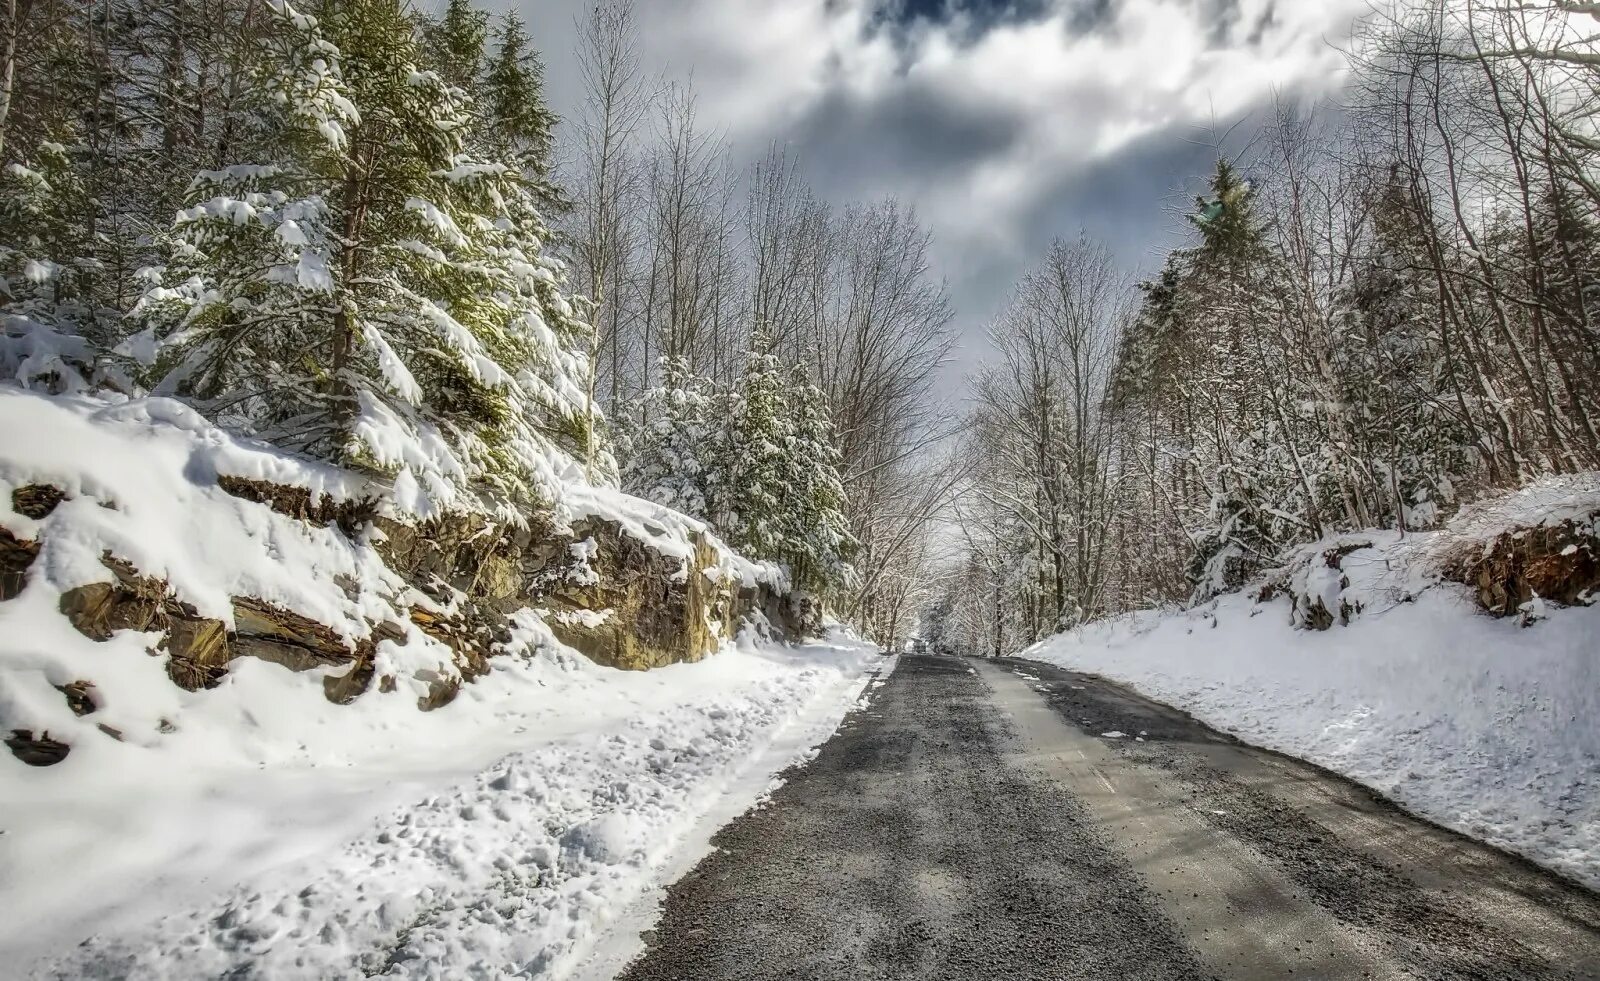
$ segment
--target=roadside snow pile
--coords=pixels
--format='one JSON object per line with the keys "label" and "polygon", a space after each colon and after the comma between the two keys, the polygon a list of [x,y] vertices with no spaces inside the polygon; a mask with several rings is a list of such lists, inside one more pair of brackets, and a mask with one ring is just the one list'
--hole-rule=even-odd
{"label": "roadside snow pile", "polygon": [[[775,570],[732,554],[689,518],[610,489],[575,485],[535,527],[504,529],[483,519],[412,525],[389,487],[228,435],[172,399],[37,393],[0,385],[0,794],[0,952],[6,976],[125,977],[497,976],[524,970],[557,972],[578,959],[613,915],[694,839],[707,815],[749,805],[794,756],[832,731],[879,660],[866,644],[846,636],[791,649],[744,635],[704,662],[635,673],[603,668],[573,651],[571,621],[610,630],[617,611],[561,608],[558,601],[633,596],[615,582],[568,583],[566,553],[581,545],[591,579],[628,574],[662,634],[694,638],[682,661],[718,650],[739,617],[726,600],[742,586],[780,589]],[[607,568],[593,556],[600,533],[560,525],[601,518],[647,567]],[[563,592],[533,603],[525,589],[540,576],[559,575]]]}
{"label": "roadside snow pile", "polygon": [[[320,757],[258,771],[244,760],[189,760],[179,751],[69,785],[37,770],[20,801],[8,802],[0,901],[9,911],[0,941],[8,965],[29,965],[28,976],[78,978],[272,977],[560,977],[582,960],[632,901],[659,883],[677,853],[709,841],[708,815],[737,813],[771,788],[771,778],[832,732],[882,661],[874,648],[843,635],[802,647],[778,649],[745,639],[707,662],[633,674],[600,668],[555,646],[531,616],[517,642],[541,653],[497,658],[494,671],[440,711],[399,722],[306,702]],[[332,746],[360,746],[370,758],[352,768]]]}
{"label": "roadside snow pile", "polygon": [[1304,758],[1365,783],[1417,813],[1600,887],[1600,612],[1599,606],[1523,610],[1523,617],[1494,618],[1480,610],[1470,589],[1442,579],[1447,566],[1490,549],[1513,528],[1542,529],[1586,520],[1600,510],[1600,481],[1592,474],[1545,482],[1466,511],[1444,531],[1406,535],[1377,531],[1330,540],[1308,548],[1266,587],[1228,595],[1189,611],[1146,611],[1113,618],[1040,642],[1019,655],[1122,681],[1249,741]]}

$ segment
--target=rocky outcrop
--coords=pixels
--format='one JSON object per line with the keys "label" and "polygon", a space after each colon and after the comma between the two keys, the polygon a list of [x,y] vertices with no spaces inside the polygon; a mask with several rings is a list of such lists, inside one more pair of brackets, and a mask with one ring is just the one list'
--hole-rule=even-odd
{"label": "rocky outcrop", "polygon": [[[509,637],[508,615],[527,607],[542,610],[558,639],[602,664],[633,671],[700,659],[717,650],[748,618],[788,636],[812,629],[820,611],[763,583],[748,586],[724,570],[725,554],[704,534],[692,533],[668,550],[631,534],[617,522],[588,517],[560,530],[545,521],[505,526],[477,514],[452,515],[412,524],[374,516],[371,501],[344,502],[258,481],[222,478],[222,489],[300,520],[370,536],[388,566],[428,599],[407,611],[412,626],[450,649],[455,670],[418,673],[427,690],[417,704],[425,711],[451,702],[461,685],[486,672],[497,649]],[[81,634],[103,642],[124,629],[161,635],[152,655],[165,656],[168,675],[189,691],[215,687],[238,658],[253,657],[299,671],[333,666],[322,681],[330,701],[348,703],[375,683],[385,691],[396,688],[394,677],[375,678],[376,647],[385,640],[404,641],[408,630],[397,623],[370,623],[368,636],[350,641],[329,626],[251,596],[232,598],[232,627],[178,599],[168,585],[109,553],[101,557],[109,578],[71,589],[60,597],[60,611]],[[20,593],[40,545],[0,530],[0,601]],[[14,494],[14,510],[43,519],[66,497],[58,489],[35,484]],[[47,734],[16,733],[13,751],[44,763],[60,758]],[[94,703],[87,690],[63,690],[75,712]]]}
{"label": "rocky outcrop", "polygon": [[66,497],[65,493],[56,487],[46,484],[31,484],[15,488],[12,493],[12,508],[18,513],[35,520],[41,520],[49,515]]}
{"label": "rocky outcrop", "polygon": [[25,585],[27,572],[38,555],[39,546],[36,541],[19,539],[4,527],[0,527],[0,602],[19,595]]}
{"label": "rocky outcrop", "polygon": [[1552,524],[1509,529],[1479,546],[1474,546],[1446,565],[1445,576],[1472,589],[1481,608],[1500,618],[1525,611],[1534,599],[1566,605],[1587,605],[1600,596],[1600,512],[1580,519],[1571,519]]}
{"label": "rocky outcrop", "polygon": [[1265,603],[1285,594],[1290,602],[1290,622],[1295,628],[1323,631],[1337,624],[1345,627],[1362,609],[1362,603],[1350,595],[1350,581],[1344,570],[1343,562],[1349,555],[1374,547],[1370,539],[1345,540],[1331,547],[1303,549],[1289,565],[1266,574],[1253,594],[1256,603]]}
{"label": "rocky outcrop", "polygon": [[388,564],[440,602],[456,596],[458,615],[440,623],[417,621],[427,629],[440,629],[440,639],[477,657],[487,657],[503,629],[505,615],[525,607],[545,609],[558,639],[599,663],[623,669],[639,670],[700,659],[718,649],[749,616],[758,612],[786,635],[798,635],[816,612],[793,603],[766,584],[749,587],[725,577],[720,556],[706,536],[693,534],[688,557],[673,556],[628,533],[614,521],[586,517],[559,532],[547,524],[499,529],[480,515],[461,515],[408,526],[380,519],[381,550]]}
{"label": "rocky outcrop", "polygon": [[317,524],[334,524],[348,535],[353,535],[376,515],[377,502],[370,498],[361,498],[351,501],[340,501],[327,494],[314,496],[308,489],[223,474],[217,478],[218,486],[230,495],[263,504],[284,515]]}
{"label": "rocky outcrop", "polygon": [[70,746],[58,740],[52,739],[47,731],[36,735],[30,730],[15,730],[3,740],[15,757],[30,766],[49,766],[61,762],[70,753]]}

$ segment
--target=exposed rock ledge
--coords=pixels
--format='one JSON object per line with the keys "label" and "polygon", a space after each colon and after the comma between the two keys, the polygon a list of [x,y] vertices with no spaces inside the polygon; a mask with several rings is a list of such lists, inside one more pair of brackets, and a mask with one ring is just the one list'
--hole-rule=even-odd
{"label": "exposed rock ledge", "polygon": [[[586,518],[561,531],[546,524],[517,528],[498,527],[482,515],[461,514],[409,525],[376,516],[370,504],[314,500],[302,489],[226,477],[219,484],[230,493],[304,521],[335,526],[352,538],[370,526],[385,563],[435,603],[431,610],[416,605],[408,613],[413,624],[451,649],[460,678],[440,676],[418,703],[424,711],[450,702],[461,684],[482,674],[507,632],[508,614],[529,607],[545,610],[557,638],[601,664],[634,671],[700,659],[715,651],[749,617],[791,636],[806,631],[815,612],[765,583],[745,584],[724,570],[723,555],[703,533],[692,534],[692,555],[686,560],[661,553],[613,521]],[[324,678],[325,695],[338,704],[355,699],[373,684],[375,651],[379,642],[404,638],[404,626],[388,622],[370,624],[370,634],[352,643],[326,625],[248,595],[232,598],[233,629],[179,599],[165,581],[145,576],[120,557],[108,553],[101,557],[112,579],[73,588],[61,595],[61,611],[83,635],[103,641],[124,628],[163,635],[153,654],[166,654],[169,677],[190,691],[215,686],[238,657],[256,657],[299,671],[325,666],[349,666]],[[19,594],[41,544],[0,531],[0,602]],[[65,497],[59,490],[42,484],[16,489],[12,505],[19,512],[43,519]],[[387,691],[396,680],[383,676],[377,683]]]}

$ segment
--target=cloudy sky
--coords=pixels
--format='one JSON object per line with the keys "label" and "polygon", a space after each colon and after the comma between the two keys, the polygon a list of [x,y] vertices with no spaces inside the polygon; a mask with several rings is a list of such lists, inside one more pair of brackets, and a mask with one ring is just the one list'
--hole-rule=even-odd
{"label": "cloudy sky", "polygon": [[[648,68],[695,82],[703,120],[725,132],[738,164],[745,164],[774,140],[789,144],[815,188],[837,202],[893,195],[914,205],[935,233],[937,272],[951,284],[962,338],[952,376],[983,354],[983,332],[1019,273],[1056,237],[1086,232],[1111,243],[1131,269],[1150,270],[1183,233],[1172,213],[1216,157],[1206,141],[1244,119],[1235,136],[1246,133],[1276,93],[1297,97],[1326,93],[1339,83],[1340,47],[1366,0],[638,0]],[[547,62],[549,94],[558,111],[570,111],[578,97],[572,48],[575,20],[589,0],[496,0],[521,11]]]}

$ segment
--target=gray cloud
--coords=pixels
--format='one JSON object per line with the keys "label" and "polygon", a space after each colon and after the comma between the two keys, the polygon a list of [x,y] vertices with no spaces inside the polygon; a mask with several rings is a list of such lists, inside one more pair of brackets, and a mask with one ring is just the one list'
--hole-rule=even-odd
{"label": "gray cloud", "polygon": [[1068,28],[1076,34],[1088,33],[1101,28],[1108,24],[1114,11],[1113,4],[1115,0],[1075,0],[1068,8]]}
{"label": "gray cloud", "polygon": [[957,98],[926,85],[912,83],[870,100],[846,91],[832,91],[812,106],[785,134],[774,134],[792,143],[800,152],[810,175],[849,196],[880,196],[897,188],[930,187],[961,175],[986,160],[1009,154],[1026,135],[1027,120],[1012,110]]}
{"label": "gray cloud", "polygon": [[939,24],[954,31],[965,40],[970,40],[999,24],[1022,22],[1039,18],[1051,10],[1050,0],[887,0],[882,5],[878,23],[903,24],[920,20]]}
{"label": "gray cloud", "polygon": [[[982,334],[1019,274],[1055,235],[1074,236],[1080,228],[1109,242],[1130,268],[1150,269],[1183,232],[1168,210],[1188,199],[1171,194],[1178,185],[1205,178],[1213,152],[1184,140],[1210,121],[1223,128],[1259,109],[1276,92],[1312,91],[1331,82],[1340,63],[1323,39],[1343,33],[1364,0],[787,0],[639,0],[650,70],[695,77],[705,123],[725,130],[739,166],[759,156],[770,140],[791,145],[818,192],[837,203],[892,194],[916,207],[935,232],[937,272],[952,283],[965,363],[982,356]],[[546,57],[550,96],[559,112],[571,113],[578,98],[571,22],[587,0],[493,0],[519,7]]]}
{"label": "gray cloud", "polygon": [[1013,250],[951,250],[941,245],[941,266],[951,274],[951,290],[963,312],[961,342],[942,389],[960,401],[964,375],[985,359],[987,325],[1006,303],[1017,276],[1057,238],[1070,239],[1082,233],[1108,244],[1130,277],[1145,278],[1157,272],[1167,252],[1186,243],[1189,229],[1180,216],[1215,163],[1216,150],[1185,139],[1185,134],[1164,131],[1142,139],[1115,156],[1065,176],[1045,191],[1042,206],[1025,214],[1015,233],[1018,246]]}

